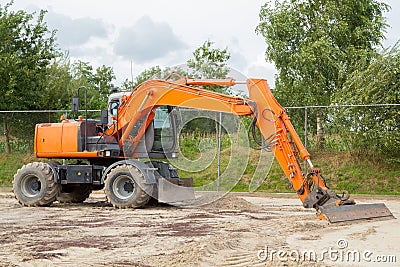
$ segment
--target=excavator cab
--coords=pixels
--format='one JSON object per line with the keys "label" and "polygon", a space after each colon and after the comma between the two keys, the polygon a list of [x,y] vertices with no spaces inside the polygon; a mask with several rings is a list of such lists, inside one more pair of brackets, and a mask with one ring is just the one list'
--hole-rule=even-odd
{"label": "excavator cab", "polygon": [[[176,148],[177,133],[176,132],[178,121],[174,112],[175,107],[165,105],[157,107],[154,111],[154,118],[149,122],[139,143],[135,146],[134,153],[128,150],[132,148],[126,147],[123,152],[136,158],[153,158],[157,159],[166,158],[171,158],[176,157],[177,153]],[[128,92],[117,92],[119,93],[114,93],[109,96],[108,105],[108,118],[107,123],[110,127],[114,127],[115,120],[118,115],[118,109],[123,101],[122,98],[127,96]],[[144,128],[144,124],[148,117],[143,115],[143,118],[137,122],[131,130],[130,135],[134,137],[138,136],[140,129]]]}

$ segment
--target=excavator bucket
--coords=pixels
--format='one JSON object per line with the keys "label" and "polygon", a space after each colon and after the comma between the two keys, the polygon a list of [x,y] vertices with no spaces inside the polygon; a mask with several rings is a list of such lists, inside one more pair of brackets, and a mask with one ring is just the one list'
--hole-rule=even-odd
{"label": "excavator bucket", "polygon": [[333,190],[315,187],[305,199],[302,205],[307,208],[316,208],[318,215],[318,219],[327,220],[332,223],[341,222],[349,222],[359,220],[382,219],[393,219],[395,218],[388,208],[383,203],[373,204],[356,204],[353,198],[352,199],[346,190],[341,196],[336,194]]}
{"label": "excavator bucket", "polygon": [[332,223],[341,222],[353,221],[358,220],[365,220],[381,218],[384,219],[393,219],[395,218],[386,205],[382,203],[376,204],[361,204],[351,205],[335,206],[331,205],[325,206],[319,206],[318,210],[320,214],[319,217],[321,219],[325,219]]}

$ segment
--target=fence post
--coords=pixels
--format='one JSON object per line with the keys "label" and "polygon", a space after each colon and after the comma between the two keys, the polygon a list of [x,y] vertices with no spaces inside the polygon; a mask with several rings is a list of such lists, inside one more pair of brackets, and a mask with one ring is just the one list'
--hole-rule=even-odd
{"label": "fence post", "polygon": [[[308,124],[308,110],[306,106],[304,109],[305,113],[304,122],[304,146],[307,150],[307,138],[308,132],[307,128]],[[307,162],[304,162],[304,168],[306,171],[307,167]]]}
{"label": "fence post", "polygon": [[219,192],[220,188],[220,178],[221,172],[220,174],[221,162],[221,144],[222,126],[222,114],[223,113],[219,112],[219,122],[218,139],[218,159],[217,180],[217,192]]}
{"label": "fence post", "polygon": [[305,111],[304,124],[304,147],[307,148],[307,138],[308,132],[307,130],[308,126],[307,128],[308,124],[308,111],[307,107],[305,107]]}

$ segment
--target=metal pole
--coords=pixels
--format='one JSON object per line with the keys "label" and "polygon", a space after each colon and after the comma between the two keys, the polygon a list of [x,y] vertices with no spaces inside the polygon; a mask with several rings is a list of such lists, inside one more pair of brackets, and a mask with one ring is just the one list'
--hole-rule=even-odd
{"label": "metal pole", "polygon": [[219,116],[219,122],[218,139],[218,156],[217,154],[218,160],[218,165],[217,176],[218,174],[217,181],[217,192],[219,192],[220,188],[220,178],[221,170],[220,172],[221,162],[221,144],[222,126],[222,114],[220,111]]}
{"label": "metal pole", "polygon": [[86,86],[85,88],[85,147],[84,151],[86,150],[87,152],[87,140],[88,124],[88,99],[87,101],[88,97],[88,90]]}
{"label": "metal pole", "polygon": [[[307,129],[308,123],[308,111],[307,107],[305,107],[305,111],[304,124],[304,146],[307,150],[307,137],[308,133]],[[307,168],[307,163],[304,163],[304,167],[306,171]]]}
{"label": "metal pole", "polygon": [[84,140],[83,151],[87,151],[87,141],[88,123],[88,88],[85,86],[80,86],[78,89],[78,98],[80,95],[80,89],[85,89],[85,123],[84,136]]}
{"label": "metal pole", "polygon": [[308,126],[307,128],[308,124],[308,111],[307,107],[305,107],[305,111],[304,126],[304,147],[307,148],[307,138],[308,132],[307,130]]}

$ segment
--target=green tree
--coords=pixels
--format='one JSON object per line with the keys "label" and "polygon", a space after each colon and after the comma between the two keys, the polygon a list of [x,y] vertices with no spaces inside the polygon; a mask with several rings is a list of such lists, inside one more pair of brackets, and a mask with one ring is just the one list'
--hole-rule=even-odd
{"label": "green tree", "polygon": [[[348,141],[355,151],[360,151],[364,154],[369,151],[379,155],[394,156],[398,160],[400,156],[400,108],[395,106],[390,107],[373,107],[369,108],[363,107],[341,109],[336,116],[337,121],[333,124],[337,125],[338,131],[342,129],[347,129],[347,131],[341,131],[341,137]],[[371,63],[366,69],[353,72],[343,86],[343,89],[335,94],[335,101],[340,104],[396,104],[400,103],[400,55],[399,45],[385,51],[375,59]]]}
{"label": "green tree", "polygon": [[[70,72],[70,66],[68,58],[64,57],[58,57],[52,61],[52,62],[47,68],[47,73],[45,81],[45,85],[39,93],[38,104],[34,109],[45,110],[60,110],[69,109],[71,106],[72,86],[73,86],[71,73]],[[13,129],[12,136],[17,139],[16,142],[25,145],[21,147],[19,145],[17,149],[32,149],[35,128],[35,124],[47,122],[56,122],[60,119],[60,114],[51,112],[43,113],[12,113],[10,120]]]}
{"label": "green tree", "polygon": [[[54,32],[51,32],[44,21],[45,12],[41,10],[36,19],[34,13],[30,14],[23,11],[10,11],[13,2],[0,6],[0,94],[3,98],[0,102],[0,110],[24,110],[41,108],[41,94],[46,86],[46,79],[48,71],[48,67],[53,59],[59,54],[55,43],[55,37]],[[10,142],[10,138],[13,126],[13,123],[7,114],[1,118],[6,145],[6,152],[11,153]],[[32,119],[26,117],[18,119],[18,125]]]}
{"label": "green tree", "polygon": [[[376,50],[384,36],[383,32],[387,26],[382,13],[388,10],[388,6],[375,0],[362,0],[358,1],[348,0],[284,0],[282,1],[269,2],[262,6],[260,13],[260,23],[256,29],[257,33],[261,34],[266,40],[267,46],[265,55],[267,60],[274,63],[278,71],[275,94],[281,103],[288,106],[321,105],[330,105],[334,91],[341,89],[348,76],[359,67],[366,67],[371,60],[377,55]],[[320,111],[313,120],[317,122],[317,129],[322,130],[320,123],[322,119],[322,112]],[[322,147],[323,138],[322,131],[317,132],[318,146]]]}
{"label": "green tree", "polygon": [[[182,76],[187,76],[193,78],[211,79],[216,78],[226,78],[226,77],[230,70],[226,62],[230,59],[230,54],[226,48],[222,50],[217,48],[212,47],[214,43],[208,40],[206,41],[192,53],[193,57],[186,62],[187,67],[186,71],[179,67],[168,67],[162,68],[159,66],[152,67],[143,71],[132,81],[126,79],[121,86],[132,89],[144,82],[153,79],[165,79],[172,73],[176,73]],[[219,92],[228,92],[226,87],[217,86],[213,87],[207,87],[207,89]]]}
{"label": "green tree", "polygon": [[157,65],[157,66],[146,69],[139,74],[139,75],[135,77],[134,81],[131,81],[127,79],[123,82],[122,86],[124,88],[132,90],[139,85],[144,82],[148,80],[157,79],[165,79],[172,73],[176,73],[182,76],[187,76],[187,73],[184,71],[179,67],[169,67],[161,68],[161,67]]}
{"label": "green tree", "polygon": [[94,74],[95,92],[94,90],[93,95],[90,101],[93,109],[106,109],[107,105],[108,97],[112,88],[114,87],[113,81],[117,77],[115,77],[113,69],[104,65],[97,68]]}
{"label": "green tree", "polygon": [[[226,78],[230,70],[226,62],[230,59],[230,54],[226,48],[222,50],[213,47],[214,42],[206,41],[192,53],[192,58],[187,61],[187,69],[186,71],[179,67],[171,67],[161,68],[159,65],[145,70],[135,77],[133,82],[126,79],[123,84],[124,88],[132,89],[144,82],[153,79],[165,79],[170,76],[171,73],[176,73],[181,76],[185,76],[193,78],[213,79],[214,78]],[[197,132],[201,131],[210,133],[216,131],[215,121],[207,118],[199,118],[192,121],[186,125],[184,131],[189,132]],[[217,92],[230,94],[228,87],[219,86],[207,86],[206,89]],[[171,77],[172,79],[177,77]]]}
{"label": "green tree", "polygon": [[[228,48],[222,49],[214,48],[212,47],[214,43],[209,40],[207,40],[198,48],[193,52],[193,58],[187,61],[188,72],[188,76],[195,78],[209,79],[220,78],[226,78],[230,70],[227,63],[231,56],[227,49]],[[211,87],[207,87],[207,89],[217,92],[224,93],[229,93],[229,89],[227,87],[217,86],[213,86]]]}
{"label": "green tree", "polygon": [[[226,78],[230,70],[227,63],[231,56],[227,48],[223,49],[215,48],[213,47],[214,43],[209,40],[207,40],[198,48],[192,53],[192,58],[187,61],[188,72],[188,76],[193,78],[208,79]],[[208,118],[198,118],[188,123],[183,130],[185,132],[203,132],[212,133],[217,132],[218,126],[215,122],[219,120],[216,112],[215,115],[215,121]],[[230,94],[229,87],[219,86],[207,86],[206,89],[216,92]]]}
{"label": "green tree", "polygon": [[[114,85],[112,83],[115,78],[114,72],[112,68],[107,66],[103,65],[99,67],[94,70],[93,66],[89,62],[77,61],[72,64],[72,69],[71,69],[75,91],[76,96],[79,87],[84,86],[88,91],[88,109],[107,109],[107,102],[110,91]],[[84,108],[85,90],[84,88],[80,93],[81,103],[81,109]]]}
{"label": "green tree", "polygon": [[46,86],[41,95],[42,102],[40,106],[44,110],[66,110],[71,108],[71,98],[75,89],[76,89],[72,75],[72,69],[70,61],[67,56],[61,56],[56,58],[48,68],[48,72],[46,82]]}

